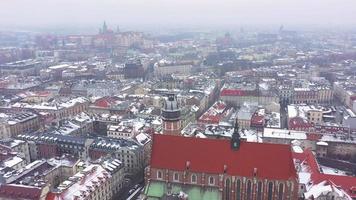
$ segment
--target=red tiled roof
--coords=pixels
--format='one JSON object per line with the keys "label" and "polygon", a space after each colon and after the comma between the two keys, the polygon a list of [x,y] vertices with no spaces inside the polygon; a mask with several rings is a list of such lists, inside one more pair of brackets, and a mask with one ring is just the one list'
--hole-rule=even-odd
{"label": "red tiled roof", "polygon": [[212,106],[215,108],[219,110],[225,110],[226,108],[226,103],[222,102],[223,101],[219,101],[217,102]]}
{"label": "red tiled roof", "polygon": [[356,100],[356,96],[353,96],[349,98],[353,101]]}
{"label": "red tiled roof", "polygon": [[251,120],[251,125],[263,125],[264,121],[264,117],[265,116],[259,115],[255,113],[252,117]]}
{"label": "red tiled roof", "polygon": [[97,99],[95,102],[95,106],[100,107],[107,108],[111,106],[115,100],[113,98],[109,97],[102,97],[104,98]]}
{"label": "red tiled roof", "polygon": [[289,120],[289,124],[288,122],[289,129],[293,129],[294,131],[294,129],[303,128],[309,128],[313,127],[313,124],[307,121],[300,117],[294,117],[290,119]]}
{"label": "red tiled roof", "polygon": [[356,177],[339,175],[324,174],[320,172],[318,163],[314,155],[310,149],[306,149],[303,153],[297,153],[293,154],[293,157],[301,161],[302,161],[306,162],[309,167],[311,174],[311,179],[315,185],[323,181],[330,181],[336,185],[337,186],[341,187],[350,197],[355,198],[356,198],[356,194],[352,194],[351,190],[356,187]]}
{"label": "red tiled roof", "polygon": [[285,180],[296,177],[296,173],[293,162],[291,150],[289,145],[245,142],[242,141],[239,150],[235,151],[230,148],[230,140],[216,139],[205,139],[188,137],[174,136],[154,134],[153,139],[153,144],[151,158],[151,168],[168,169],[181,171],[185,170],[186,162],[190,161],[190,171],[216,174],[223,173],[224,165],[227,165],[227,174],[249,177],[253,176],[253,170],[257,167],[258,175],[256,176],[263,178]]}
{"label": "red tiled roof", "polygon": [[31,199],[35,200],[40,199],[41,194],[42,190],[43,189],[35,187],[19,185],[11,184],[3,184],[1,185],[0,186],[0,197],[14,199]]}
{"label": "red tiled roof", "polygon": [[218,124],[222,118],[226,115],[226,107],[227,107],[226,103],[225,103],[221,101],[218,101],[215,103],[198,119],[199,122],[204,123]]}
{"label": "red tiled roof", "polygon": [[314,141],[319,141],[322,137],[322,135],[321,134],[313,133],[308,133],[307,136],[307,140]]}
{"label": "red tiled roof", "polygon": [[49,192],[46,197],[46,200],[62,200],[63,198],[59,195],[55,193],[51,192]]}
{"label": "red tiled roof", "polygon": [[201,123],[214,124],[218,124],[220,121],[221,120],[221,116],[204,115],[203,115],[197,120]]}
{"label": "red tiled roof", "polygon": [[223,89],[220,94],[222,96],[246,96],[246,95],[245,91],[241,90],[233,89]]}
{"label": "red tiled roof", "polygon": [[99,107],[106,108],[110,107],[110,103],[105,99],[100,99],[96,101],[95,102],[95,106]]}

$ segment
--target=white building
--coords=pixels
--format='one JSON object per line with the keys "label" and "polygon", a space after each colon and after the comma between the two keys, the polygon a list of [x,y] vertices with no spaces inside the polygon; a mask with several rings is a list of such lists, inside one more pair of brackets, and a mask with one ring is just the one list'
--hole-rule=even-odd
{"label": "white building", "polygon": [[159,77],[174,74],[189,75],[191,71],[193,66],[190,64],[171,63],[170,63],[166,61],[160,61],[154,65],[154,74]]}
{"label": "white building", "polygon": [[75,199],[80,200],[78,199],[99,200],[107,200],[112,199],[112,177],[110,173],[106,169],[100,165],[96,164],[91,164],[80,172],[69,178],[58,186],[56,191],[50,192],[47,197],[49,199]]}

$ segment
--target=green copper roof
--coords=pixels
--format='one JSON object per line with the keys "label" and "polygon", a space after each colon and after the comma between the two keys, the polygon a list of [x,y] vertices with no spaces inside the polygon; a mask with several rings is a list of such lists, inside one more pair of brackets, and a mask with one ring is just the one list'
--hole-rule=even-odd
{"label": "green copper roof", "polygon": [[204,193],[202,199],[207,200],[212,200],[221,199],[221,197],[220,197],[218,189],[207,189]]}
{"label": "green copper roof", "polygon": [[175,194],[176,194],[182,191],[182,188],[178,185],[173,185],[172,188],[171,192]]}
{"label": "green copper roof", "polygon": [[187,190],[188,198],[190,200],[216,200],[221,199],[219,193],[218,189],[214,189],[210,188],[202,189],[198,187],[194,186]]}
{"label": "green copper roof", "polygon": [[201,199],[201,192],[200,188],[196,187],[193,187],[189,189],[188,188],[187,192],[189,200],[196,200]]}
{"label": "green copper roof", "polygon": [[[182,191],[188,195],[188,199],[191,200],[217,200],[221,199],[220,191],[216,188],[208,188],[210,187],[202,188],[197,186],[187,185],[172,184],[171,188],[171,193],[176,194]],[[166,193],[166,183],[164,182],[151,182],[145,189],[145,193],[148,198],[148,200],[156,200],[162,198]]]}
{"label": "green copper roof", "polygon": [[146,186],[145,194],[149,197],[157,197],[159,198],[163,196],[164,194],[164,190],[165,184],[160,182],[152,182],[152,184],[151,182],[147,188]]}

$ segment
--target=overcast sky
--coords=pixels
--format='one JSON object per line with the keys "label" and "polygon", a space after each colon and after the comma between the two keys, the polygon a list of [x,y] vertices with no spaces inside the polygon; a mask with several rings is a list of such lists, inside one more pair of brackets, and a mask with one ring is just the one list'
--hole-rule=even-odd
{"label": "overcast sky", "polygon": [[115,26],[119,24],[125,26],[130,25],[169,25],[171,26],[176,24],[183,25],[231,25],[262,24],[309,25],[313,24],[326,25],[356,25],[356,0],[0,0],[0,24],[2,27],[15,26],[35,26],[39,27],[50,26],[73,26],[77,25],[86,26],[101,24],[105,19],[109,25]]}

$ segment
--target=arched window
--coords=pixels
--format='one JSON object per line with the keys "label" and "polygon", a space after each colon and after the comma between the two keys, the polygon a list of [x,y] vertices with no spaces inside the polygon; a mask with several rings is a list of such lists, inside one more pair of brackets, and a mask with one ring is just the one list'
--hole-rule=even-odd
{"label": "arched window", "polygon": [[226,179],[225,184],[225,198],[226,200],[230,200],[230,179]]}
{"label": "arched window", "polygon": [[268,200],[272,200],[273,194],[273,183],[271,182],[269,182],[268,187]]}
{"label": "arched window", "polygon": [[174,180],[176,182],[180,181],[179,180],[179,174],[178,173],[174,173],[173,181]]}
{"label": "arched window", "polygon": [[236,183],[236,200],[241,200],[241,182],[239,178]]}
{"label": "arched window", "polygon": [[279,184],[278,195],[278,200],[282,200],[283,198],[284,188],[284,184],[282,183]]}
{"label": "arched window", "polygon": [[263,189],[263,186],[261,181],[258,182],[257,191],[257,200],[262,200],[263,192],[262,193]]}
{"label": "arched window", "polygon": [[213,177],[209,177],[209,185],[214,185],[214,178]]}
{"label": "arched window", "polygon": [[194,174],[192,174],[191,177],[191,182],[193,183],[197,183],[197,176]]}
{"label": "arched window", "polygon": [[162,173],[161,171],[157,171],[157,179],[162,179],[163,178]]}
{"label": "arched window", "polygon": [[248,180],[247,186],[247,190],[246,195],[247,196],[246,199],[248,200],[252,200],[252,185],[251,180]]}

